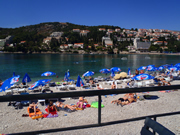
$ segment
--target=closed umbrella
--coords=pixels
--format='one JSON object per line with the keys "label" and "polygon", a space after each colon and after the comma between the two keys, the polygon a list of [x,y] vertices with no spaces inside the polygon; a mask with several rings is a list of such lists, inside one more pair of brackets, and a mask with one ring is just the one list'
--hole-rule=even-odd
{"label": "closed umbrella", "polygon": [[79,87],[84,85],[83,81],[79,75],[78,75],[77,79],[76,86]]}
{"label": "closed umbrella", "polygon": [[23,78],[22,80],[22,84],[23,83],[31,82],[31,79],[27,73],[26,73]]}

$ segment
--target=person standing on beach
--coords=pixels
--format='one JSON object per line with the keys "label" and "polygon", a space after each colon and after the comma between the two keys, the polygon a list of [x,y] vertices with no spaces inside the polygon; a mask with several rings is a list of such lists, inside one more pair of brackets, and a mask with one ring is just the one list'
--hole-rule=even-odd
{"label": "person standing on beach", "polygon": [[137,75],[139,75],[139,72],[136,68],[135,73]]}

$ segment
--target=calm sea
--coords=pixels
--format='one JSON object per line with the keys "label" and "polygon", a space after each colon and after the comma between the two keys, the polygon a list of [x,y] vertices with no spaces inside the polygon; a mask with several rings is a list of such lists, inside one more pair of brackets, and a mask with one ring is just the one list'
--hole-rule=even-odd
{"label": "calm sea", "polygon": [[[159,55],[137,54],[129,54],[107,55],[90,55],[68,54],[5,54],[1,53],[0,56],[0,79],[4,81],[5,80],[10,77],[12,77],[14,71],[17,75],[20,75],[20,82],[25,74],[26,73],[28,73],[31,78],[32,82],[34,82],[38,80],[39,79],[43,79],[47,78],[50,79],[54,79],[51,81],[61,81],[63,78],[65,73],[69,68],[70,72],[70,78],[72,79],[76,79],[78,75],[83,76],[81,75],[87,71],[94,71],[95,73],[94,77],[101,75],[104,76],[98,71],[103,68],[120,67],[122,71],[127,72],[129,67],[130,68],[132,73],[134,73],[135,69],[136,69],[141,66],[146,66],[150,64],[152,64],[158,67],[164,64],[173,64],[180,63],[180,56],[164,55]],[[47,71],[51,71],[56,73],[58,77],[54,76],[46,77],[41,77],[41,74]],[[127,60],[122,60],[122,58],[127,58]]]}

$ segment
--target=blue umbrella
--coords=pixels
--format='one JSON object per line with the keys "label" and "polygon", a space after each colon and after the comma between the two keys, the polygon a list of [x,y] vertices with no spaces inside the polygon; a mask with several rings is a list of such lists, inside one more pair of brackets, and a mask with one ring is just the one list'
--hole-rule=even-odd
{"label": "blue umbrella", "polygon": [[19,81],[19,77],[21,76],[17,75],[19,76],[15,76],[8,79],[4,81],[1,87],[0,88],[0,92],[4,91],[8,89],[17,82]]}
{"label": "blue umbrella", "polygon": [[111,70],[111,77],[114,77],[115,75],[114,70]]}
{"label": "blue umbrella", "polygon": [[129,67],[128,70],[128,75],[131,75],[131,72]]}
{"label": "blue umbrella", "polygon": [[172,67],[167,68],[172,71],[178,71],[179,69],[180,68],[174,66]]}
{"label": "blue umbrella", "polygon": [[43,86],[51,81],[53,79],[44,79],[36,81],[33,85],[28,88],[29,90],[33,90],[35,88],[39,86]]}
{"label": "blue umbrella", "polygon": [[83,81],[79,75],[78,74],[76,86],[79,87],[84,85]]}
{"label": "blue umbrella", "polygon": [[102,69],[98,72],[106,74],[111,72],[110,71],[109,69],[108,69]]}
{"label": "blue umbrella", "polygon": [[141,74],[137,75],[131,78],[133,80],[145,80],[154,79],[154,77],[148,74]]}
{"label": "blue umbrella", "polygon": [[13,73],[13,77],[16,76],[14,71]]}
{"label": "blue umbrella", "polygon": [[31,82],[31,80],[28,74],[26,73],[23,78],[22,80],[22,84],[23,83]]}
{"label": "blue umbrella", "polygon": [[146,66],[142,66],[137,69],[138,70],[145,70],[146,68]]}
{"label": "blue umbrella", "polygon": [[50,71],[46,71],[48,72],[44,72],[44,73],[40,75],[43,76],[49,76],[56,75],[56,73]]}
{"label": "blue umbrella", "polygon": [[82,75],[85,76],[90,76],[94,75],[94,72],[90,71],[87,71],[87,72]]}
{"label": "blue umbrella", "polygon": [[148,65],[146,68],[147,71],[154,71],[156,69],[154,67],[156,66],[152,65]]}
{"label": "blue umbrella", "polygon": [[173,66],[180,67],[180,63],[178,63]]}
{"label": "blue umbrella", "polygon": [[172,66],[170,65],[166,64],[161,66],[165,67],[163,68],[167,68]]}
{"label": "blue umbrella", "polygon": [[68,79],[68,75],[66,71],[64,78],[64,81],[68,81],[69,77]]}
{"label": "blue umbrella", "polygon": [[161,71],[162,70],[165,68],[162,66],[160,66],[160,68],[159,66],[157,70]]}
{"label": "blue umbrella", "polygon": [[113,71],[112,70],[115,72],[118,72],[122,70],[118,67],[113,67],[109,70]]}

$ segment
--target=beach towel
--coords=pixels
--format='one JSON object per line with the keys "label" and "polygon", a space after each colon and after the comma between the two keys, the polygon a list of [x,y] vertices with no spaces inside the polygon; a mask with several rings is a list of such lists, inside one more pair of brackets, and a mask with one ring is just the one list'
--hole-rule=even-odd
{"label": "beach towel", "polygon": [[[96,108],[98,108],[98,102],[95,101],[91,103],[91,107]],[[101,104],[101,108],[105,107],[103,106],[105,105]]]}
{"label": "beach towel", "polygon": [[[45,118],[49,118],[58,117],[58,113],[55,111],[50,109],[50,110],[49,114],[45,114],[42,116]],[[48,113],[48,108],[46,106],[45,111]]]}
{"label": "beach towel", "polygon": [[29,106],[27,109],[29,116],[30,117],[33,119],[36,119],[44,117],[43,116],[41,111],[39,111],[41,110],[37,108],[36,111],[36,117],[34,112],[32,113],[29,112]]}

